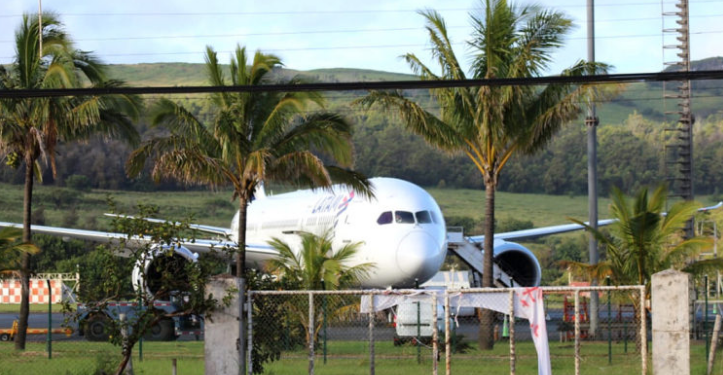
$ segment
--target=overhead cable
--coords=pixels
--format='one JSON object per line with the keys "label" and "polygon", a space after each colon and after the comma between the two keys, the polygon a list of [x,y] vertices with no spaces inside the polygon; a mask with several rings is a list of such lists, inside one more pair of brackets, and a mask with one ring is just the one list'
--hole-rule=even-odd
{"label": "overhead cable", "polygon": [[723,70],[708,70],[708,71],[633,73],[584,76],[556,76],[513,78],[478,79],[456,80],[431,80],[323,83],[284,84],[233,86],[186,86],[158,87],[129,87],[42,89],[0,90],[0,98],[28,98],[97,95],[207,93],[234,92],[294,92],[327,91],[379,90],[408,89],[431,89],[463,87],[537,85],[558,84],[612,83],[653,81],[668,81],[714,79],[723,79]]}

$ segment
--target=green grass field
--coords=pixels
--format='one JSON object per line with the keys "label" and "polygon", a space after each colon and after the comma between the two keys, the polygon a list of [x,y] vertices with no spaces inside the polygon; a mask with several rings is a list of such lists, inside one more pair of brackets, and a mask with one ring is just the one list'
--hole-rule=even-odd
{"label": "green grass field", "polygon": [[[48,359],[45,343],[29,343],[27,351],[22,353],[15,352],[11,343],[0,343],[0,375],[13,374],[41,374],[45,375],[94,374],[99,369],[112,370],[119,359],[119,348],[106,343],[81,342],[57,342],[53,344],[53,359]],[[178,375],[204,374],[203,342],[145,342],[143,346],[143,361],[139,361],[138,347],[134,348],[133,365],[136,374],[154,374],[171,373],[173,358],[177,359]],[[625,354],[622,343],[613,343],[611,364],[609,363],[607,342],[581,342],[581,373],[606,375],[613,374],[641,374],[641,358],[632,345]],[[330,341],[326,364],[321,349],[317,350],[315,358],[315,374],[368,374],[370,364],[368,343],[361,341],[356,342]],[[375,346],[375,369],[377,374],[396,374],[431,373],[433,364],[430,348],[422,349],[421,363],[417,363],[417,348],[410,346],[395,347],[389,342],[377,342]],[[453,354],[451,358],[451,369],[453,374],[501,374],[510,372],[509,345],[505,342],[498,342],[492,352],[481,352],[473,349],[464,354]],[[280,360],[265,365],[265,374],[281,375],[306,373],[309,365],[307,352],[302,349],[283,353]],[[574,374],[575,359],[573,343],[550,342],[551,361],[554,374]],[[537,359],[534,347],[531,342],[519,342],[516,347],[516,374],[537,374]],[[691,346],[691,374],[704,374],[706,366],[704,343],[695,341]],[[723,374],[723,361],[716,357],[713,374]],[[443,353],[439,360],[439,373],[444,374],[445,358]],[[652,364],[649,359],[648,368],[652,374]]]}
{"label": "green grass field", "polygon": [[[123,211],[132,212],[137,204],[157,204],[160,208],[160,215],[164,218],[178,219],[192,214],[195,222],[218,226],[228,226],[236,210],[236,202],[231,202],[231,193],[227,191],[142,192],[94,190],[80,195],[73,205],[79,217],[77,227],[83,227],[85,223],[95,220],[99,223],[104,222],[103,213],[108,212],[107,197],[111,196]],[[496,213],[498,220],[510,217],[525,220],[531,220],[535,226],[541,226],[569,223],[567,217],[582,219],[587,218],[587,196],[556,196],[532,194],[518,194],[501,192],[497,194]],[[431,188],[427,191],[436,199],[446,216],[460,216],[473,218],[479,220],[484,215],[484,191],[467,189],[445,189]],[[70,205],[59,204],[53,200],[60,192],[66,192],[71,190],[44,186],[40,186],[35,188],[33,209],[43,206],[47,225],[61,225],[65,217],[71,209]],[[22,186],[18,185],[0,184],[0,221],[21,222]],[[600,217],[606,217],[609,200],[605,198],[599,199]]]}

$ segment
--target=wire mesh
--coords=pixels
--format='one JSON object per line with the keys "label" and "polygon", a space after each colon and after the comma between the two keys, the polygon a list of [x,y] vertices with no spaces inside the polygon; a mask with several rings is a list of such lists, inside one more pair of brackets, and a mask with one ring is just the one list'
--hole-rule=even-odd
{"label": "wire mesh", "polygon": [[[533,341],[534,329],[528,320],[509,313],[510,298],[521,290],[491,289],[462,290],[461,295],[485,301],[495,298],[503,310],[495,313],[493,322],[494,346],[492,350],[479,350],[477,343],[480,332],[479,308],[460,306],[456,299],[460,291],[296,291],[250,291],[251,311],[251,372],[273,374],[311,373],[318,374],[390,374],[395,373],[470,374],[482,371],[496,373],[537,374],[538,353]],[[643,373],[647,365],[644,360],[650,340],[649,318],[641,305],[641,287],[584,287],[580,288],[543,288],[545,322],[553,373]],[[70,325],[72,334],[53,333],[50,353],[46,334],[29,334],[26,352],[17,353],[10,342],[0,343],[0,374],[32,373],[53,374],[86,374],[111,373],[120,361],[120,347],[101,341],[92,342],[79,335],[78,326]],[[173,358],[184,374],[202,374],[204,365],[204,335],[181,335],[176,341],[144,341],[134,346],[133,366],[137,373],[171,372]],[[30,328],[47,328],[48,313],[32,313],[30,320]],[[60,328],[64,315],[55,311],[52,315],[52,328]],[[384,305],[384,298],[405,297],[401,304]],[[591,311],[590,298],[597,293],[599,299],[596,311]],[[590,317],[595,313],[598,317],[597,327],[591,327]],[[694,349],[703,355],[705,351],[694,345]]]}

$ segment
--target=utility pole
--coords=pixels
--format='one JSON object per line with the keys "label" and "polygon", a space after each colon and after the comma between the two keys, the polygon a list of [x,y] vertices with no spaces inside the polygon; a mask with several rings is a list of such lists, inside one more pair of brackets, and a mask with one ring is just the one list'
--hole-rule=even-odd
{"label": "utility pole", "polygon": [[[676,102],[676,108],[672,110],[664,109],[665,116],[674,115],[678,117],[677,123],[665,129],[669,136],[665,146],[665,165],[667,178],[670,182],[669,197],[677,196],[687,201],[692,201],[694,197],[693,180],[693,126],[695,119],[691,111],[691,86],[690,79],[663,83],[664,108],[668,99]],[[664,65],[674,67],[677,71],[691,71],[690,62],[689,9],[688,0],[677,0],[676,2],[663,5],[663,16],[664,22],[663,35],[664,39],[663,50]],[[686,238],[692,238],[694,234],[693,218],[686,222],[685,231]]]}
{"label": "utility pole", "polygon": [[[589,224],[594,230],[598,228],[597,173],[597,131],[598,119],[596,116],[596,110],[595,103],[591,101],[588,104],[588,112],[585,121],[587,129],[588,178],[588,188]],[[594,28],[594,0],[587,0],[587,43],[588,63],[595,63]],[[590,293],[590,309],[589,314],[590,324],[589,335],[595,338],[598,325],[598,293]],[[598,262],[598,244],[596,239],[592,236],[589,237],[589,265],[596,265]],[[594,279],[592,285],[598,284]]]}

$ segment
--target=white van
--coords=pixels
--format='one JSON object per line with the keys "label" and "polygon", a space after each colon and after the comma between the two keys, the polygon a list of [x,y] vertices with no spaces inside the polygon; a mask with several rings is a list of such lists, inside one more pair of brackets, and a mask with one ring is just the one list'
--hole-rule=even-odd
{"label": "white van", "polygon": [[[422,302],[405,302],[397,305],[394,317],[395,328],[394,343],[395,346],[403,344],[410,341],[414,344],[418,338],[423,343],[431,343],[433,334],[433,311],[434,305],[427,300]],[[444,333],[444,310],[441,305],[437,305],[437,318],[436,322],[438,331],[438,337],[443,337]]]}

